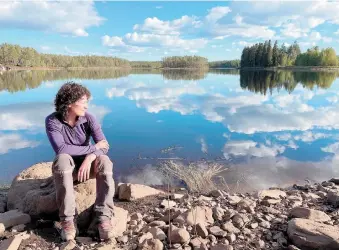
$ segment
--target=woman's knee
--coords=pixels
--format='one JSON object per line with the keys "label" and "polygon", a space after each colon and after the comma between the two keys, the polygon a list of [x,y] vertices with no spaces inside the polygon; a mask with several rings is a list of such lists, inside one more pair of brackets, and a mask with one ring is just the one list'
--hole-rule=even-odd
{"label": "woman's knee", "polygon": [[68,171],[72,172],[74,167],[74,162],[72,157],[68,154],[60,154],[56,156],[54,160],[53,165],[52,167],[53,171],[61,171],[63,172]]}
{"label": "woman's knee", "polygon": [[111,174],[113,171],[113,164],[112,162],[107,155],[100,155],[99,157],[98,155],[99,172],[108,173],[106,174]]}

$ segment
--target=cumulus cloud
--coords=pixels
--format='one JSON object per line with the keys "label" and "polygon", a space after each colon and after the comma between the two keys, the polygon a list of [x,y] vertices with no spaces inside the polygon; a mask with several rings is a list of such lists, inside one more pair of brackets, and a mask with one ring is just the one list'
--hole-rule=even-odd
{"label": "cumulus cloud", "polygon": [[209,22],[215,22],[222,18],[230,12],[231,12],[231,9],[229,7],[219,6],[217,7],[215,7],[209,10],[208,9],[208,13],[205,18]]}
{"label": "cumulus cloud", "polygon": [[[17,104],[0,107],[0,130],[4,131],[31,130],[44,130],[45,126],[45,118],[54,111],[54,106],[50,103],[27,103],[23,104]],[[108,109],[102,106],[98,106],[91,104],[89,107],[89,112],[93,114],[99,121],[102,121],[103,117],[110,112]]]}
{"label": "cumulus cloud", "polygon": [[[79,2],[65,1],[9,1],[7,2],[1,2],[0,9],[0,26],[15,28],[22,28],[36,30],[40,30],[76,36],[89,36],[87,29],[94,26],[98,26],[103,23],[104,18],[100,17],[95,8],[93,1],[83,1]],[[26,13],[34,13],[34,15],[29,15]]]}
{"label": "cumulus cloud", "polygon": [[226,159],[230,159],[234,157],[252,157],[250,156],[257,157],[274,157],[279,154],[284,152],[285,151],[285,147],[276,145],[272,145],[268,148],[266,145],[254,142],[254,141],[247,140],[245,141],[228,141],[224,146],[223,150],[223,154]]}
{"label": "cumulus cloud", "polygon": [[30,147],[31,148],[35,147],[39,145],[39,142],[35,141],[25,140],[27,139],[22,138],[22,136],[18,134],[4,134],[0,133],[0,155],[8,152],[11,150],[15,150],[19,149],[26,148]]}
{"label": "cumulus cloud", "polygon": [[138,24],[134,25],[133,29],[136,31],[143,32],[147,32],[152,34],[171,35],[178,35],[180,34],[182,29],[187,29],[196,27],[200,27],[199,26],[201,22],[196,20],[198,19],[197,18],[193,16],[192,17],[185,15],[178,19],[175,19],[171,21],[165,21],[161,20],[156,17],[148,18],[145,19],[143,24]]}

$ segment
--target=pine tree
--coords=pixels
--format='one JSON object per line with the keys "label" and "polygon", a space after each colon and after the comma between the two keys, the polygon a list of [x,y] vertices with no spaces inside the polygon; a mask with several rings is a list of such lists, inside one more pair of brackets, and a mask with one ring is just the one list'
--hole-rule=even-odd
{"label": "pine tree", "polygon": [[279,66],[279,52],[278,48],[277,41],[275,41],[273,49],[272,60],[272,66],[277,67],[275,66]]}

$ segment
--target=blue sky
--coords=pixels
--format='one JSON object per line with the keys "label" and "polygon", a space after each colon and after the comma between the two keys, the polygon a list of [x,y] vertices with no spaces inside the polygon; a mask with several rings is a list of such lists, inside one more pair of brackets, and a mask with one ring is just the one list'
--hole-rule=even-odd
{"label": "blue sky", "polygon": [[238,59],[244,46],[270,39],[290,44],[297,40],[303,50],[315,45],[326,47],[332,47],[339,51],[338,43],[339,39],[339,4],[335,2],[322,1],[312,2],[269,1],[235,2],[192,2],[165,2],[161,1],[145,2],[122,2],[108,1],[104,2],[82,1],[61,1],[57,2],[45,1],[2,1],[0,7],[0,43],[10,43],[33,47],[40,52],[73,55],[81,55],[88,54],[117,56],[131,60],[159,60],[165,56],[180,55],[197,55],[204,56],[211,60]]}

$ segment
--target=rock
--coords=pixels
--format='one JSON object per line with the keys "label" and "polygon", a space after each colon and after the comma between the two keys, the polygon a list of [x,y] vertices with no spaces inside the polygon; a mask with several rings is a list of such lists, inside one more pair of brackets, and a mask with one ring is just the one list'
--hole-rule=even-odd
{"label": "rock", "polygon": [[166,208],[166,209],[174,207],[177,205],[176,202],[175,202],[171,200],[166,200],[166,199],[161,202],[160,207]]}
{"label": "rock", "polygon": [[223,218],[223,217],[225,210],[218,206],[214,206],[216,207],[213,207],[212,211],[213,215],[213,218],[216,220],[220,220],[220,222]]}
{"label": "rock", "polygon": [[261,204],[266,205],[268,206],[273,205],[280,203],[281,203],[281,200],[279,199],[265,199],[261,201]]}
{"label": "rock", "polygon": [[266,213],[271,214],[277,215],[281,213],[280,211],[271,207],[264,207],[263,206],[262,211]]}
{"label": "rock", "polygon": [[170,239],[172,244],[179,243],[181,244],[186,243],[190,240],[190,235],[187,231],[187,230],[181,228],[179,229],[175,229],[171,230],[170,235],[168,235],[168,239]]}
{"label": "rock", "polygon": [[320,222],[330,221],[331,219],[327,214],[321,211],[311,209],[302,207],[296,207],[291,210],[289,214],[292,218],[302,218],[311,220],[315,221]]}
{"label": "rock", "polygon": [[133,213],[132,215],[131,213],[130,219],[133,220],[139,221],[143,219],[143,216],[139,213]]}
{"label": "rock", "polygon": [[176,200],[181,200],[184,196],[184,194],[171,194],[170,198],[171,196],[171,199]]}
{"label": "rock", "polygon": [[124,244],[128,242],[128,240],[129,240],[127,235],[123,235],[125,236],[119,236],[117,239],[118,242],[123,243],[124,243]]}
{"label": "rock", "polygon": [[162,240],[161,241],[166,239],[167,237],[163,230],[159,229],[161,228],[154,227],[152,227],[148,229],[148,233],[149,231],[153,236],[154,239]]}
{"label": "rock", "polygon": [[162,227],[166,225],[166,222],[162,221],[154,221],[148,224],[148,225],[152,227]]}
{"label": "rock", "polygon": [[323,249],[330,250],[339,249],[339,231],[337,227],[324,224],[306,219],[296,218],[298,219],[292,219],[288,224],[288,229],[287,231],[289,238],[293,243],[293,244],[302,249]]}
{"label": "rock", "polygon": [[233,247],[232,246],[219,243],[220,244],[217,244],[211,247],[210,249],[213,250],[233,250]]}
{"label": "rock", "polygon": [[334,191],[329,191],[327,194],[327,202],[331,204],[336,207],[339,207],[339,190],[332,190]]}
{"label": "rock", "polygon": [[116,241],[114,240],[110,240],[110,241],[101,246],[94,248],[97,250],[112,250],[112,249],[116,250],[120,250],[120,249],[116,247]]}
{"label": "rock", "polygon": [[249,222],[249,220],[247,216],[243,214],[235,214],[237,215],[233,216],[232,221],[234,226],[240,229],[241,228],[248,222]]}
{"label": "rock", "polygon": [[199,201],[212,201],[212,198],[211,197],[207,197],[203,195],[200,195],[198,198]]}
{"label": "rock", "polygon": [[3,250],[17,250],[19,247],[23,238],[19,236],[14,236],[8,239],[3,240],[0,245],[0,249]]}
{"label": "rock", "polygon": [[6,230],[5,226],[2,224],[0,224],[0,236],[1,238]]}
{"label": "rock", "polygon": [[257,249],[258,248],[261,249],[259,248],[264,248],[265,246],[265,242],[262,240],[258,240],[254,241],[254,243]]}
{"label": "rock", "polygon": [[231,209],[227,209],[229,210],[226,210],[224,214],[224,218],[226,221],[231,219],[236,213],[236,211]]}
{"label": "rock", "polygon": [[20,225],[13,226],[11,230],[13,232],[23,232],[25,229],[25,225],[23,224],[18,224]]}
{"label": "rock", "polygon": [[230,233],[239,234],[240,232],[240,230],[233,225],[231,221],[227,222],[222,225],[222,229]]}
{"label": "rock", "polygon": [[139,241],[138,239],[139,244],[141,244],[145,241],[149,239],[153,239],[153,236],[151,232],[148,232],[144,234],[139,238]]}
{"label": "rock", "polygon": [[126,200],[130,201],[134,200],[148,196],[154,195],[165,194],[163,191],[155,189],[145,185],[137,184],[126,183],[122,183],[119,187],[119,199],[122,200]]}
{"label": "rock", "polygon": [[138,249],[143,250],[163,250],[163,246],[164,247],[162,242],[158,239],[147,239],[149,240],[145,240],[138,248]]}
{"label": "rock", "polygon": [[75,248],[76,248],[76,242],[74,240],[70,240],[70,241],[65,242],[61,245],[60,250],[71,250]]}
{"label": "rock", "polygon": [[21,211],[16,210],[13,210],[0,214],[0,224],[1,224],[6,228],[22,224],[26,224],[30,222],[31,221],[31,217],[27,214],[21,212]]}
{"label": "rock", "polygon": [[244,209],[245,210],[249,213],[253,213],[254,211],[255,206],[256,208],[256,203],[254,201],[247,199],[242,199],[237,205],[237,209],[240,210]]}
{"label": "rock", "polygon": [[206,245],[207,245],[208,242],[209,241],[200,237],[196,237],[198,238],[191,239],[190,244],[192,246],[194,250],[206,250],[208,249]]}
{"label": "rock", "polygon": [[270,199],[280,199],[282,196],[282,198],[286,197],[286,192],[285,192],[277,189],[274,189],[270,190],[263,190],[259,192],[258,193],[258,198],[261,199],[269,198]]}
{"label": "rock", "polygon": [[76,237],[76,241],[82,244],[88,245],[94,243],[95,243],[91,237]]}
{"label": "rock", "polygon": [[339,185],[339,178],[337,177],[335,178],[333,178],[328,181],[331,182],[337,185]]}
{"label": "rock", "polygon": [[7,194],[4,193],[0,193],[0,213],[4,213],[6,211],[7,203]]}
{"label": "rock", "polygon": [[222,230],[219,226],[213,226],[209,228],[210,233],[215,236],[218,237],[224,237],[228,234],[226,232]]}
{"label": "rock", "polygon": [[203,237],[201,238],[206,238],[208,236],[208,232],[204,224],[200,223],[199,222],[196,226],[196,231],[197,235]]}
{"label": "rock", "polygon": [[223,193],[219,190],[214,190],[212,191],[211,191],[209,195],[215,197],[215,198],[219,197],[223,197]]}
{"label": "rock", "polygon": [[232,196],[228,196],[228,200],[231,205],[235,205],[243,199],[235,195]]}
{"label": "rock", "polygon": [[251,223],[250,227],[253,229],[257,228],[258,227],[258,223]]}
{"label": "rock", "polygon": [[212,216],[212,209],[208,207],[204,206],[199,206],[192,208],[183,213],[181,213],[178,217],[173,220],[175,222],[180,222],[185,221],[188,225],[192,226],[196,224],[201,223],[207,226],[211,224],[213,224],[214,220]]}
{"label": "rock", "polygon": [[[40,163],[32,166],[24,170],[15,177],[8,192],[8,201],[7,206],[9,210],[17,209],[32,216],[40,217],[43,214],[52,214],[57,212],[56,197],[54,184],[51,170],[52,162],[48,162],[46,163]],[[78,214],[77,222],[79,228],[84,228],[89,225],[92,211],[92,206],[96,198],[96,190],[95,179],[91,179],[85,182],[80,183],[74,186],[76,201],[76,207]]]}
{"label": "rock", "polygon": [[269,229],[271,226],[269,222],[268,221],[264,221],[260,223],[259,222],[259,226],[260,226],[264,228]]}
{"label": "rock", "polygon": [[226,238],[227,238],[227,239],[231,244],[236,241],[236,235],[233,233],[229,234],[228,234]]}

